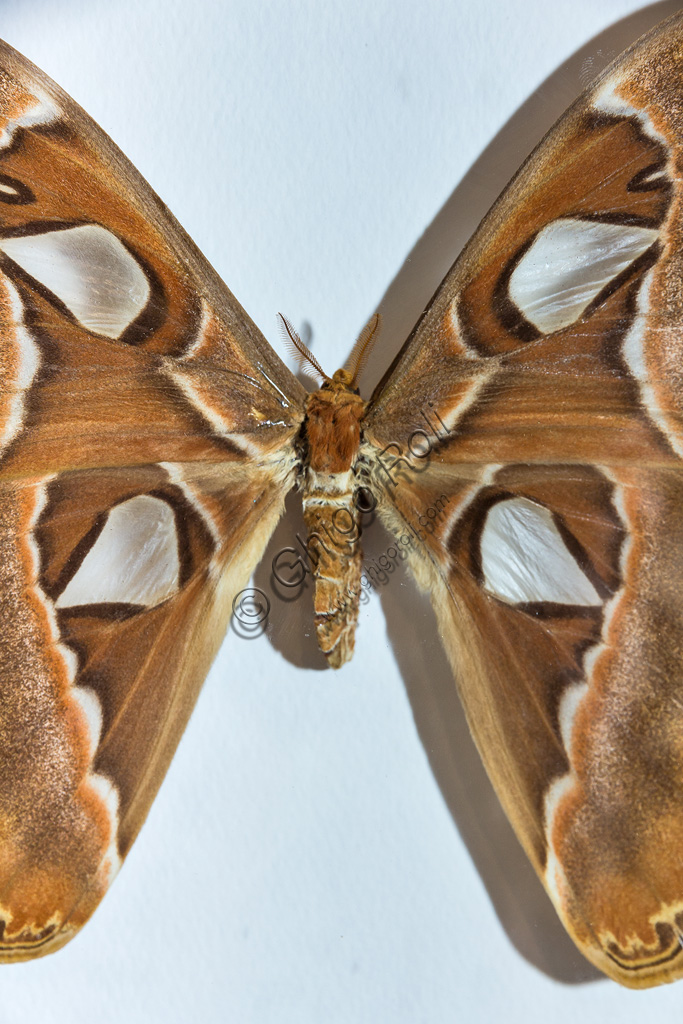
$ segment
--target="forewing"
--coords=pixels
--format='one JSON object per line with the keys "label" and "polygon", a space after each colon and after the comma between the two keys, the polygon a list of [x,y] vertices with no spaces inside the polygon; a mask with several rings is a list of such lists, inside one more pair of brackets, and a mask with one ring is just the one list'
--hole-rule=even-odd
{"label": "forewing", "polygon": [[683,132],[683,17],[677,14],[626,52],[570,110],[540,145],[487,216],[375,394],[365,426],[367,452],[385,521],[410,543],[413,572],[430,592],[473,733],[504,806],[570,932],[590,959],[624,985],[646,986],[683,975],[683,878],[679,853],[683,822],[683,764],[681,704],[683,625],[683,484],[681,435],[683,339],[680,163]]}
{"label": "forewing", "polygon": [[0,546],[2,619],[0,705],[0,958],[21,959],[48,952],[66,941],[95,908],[146,816],[227,624],[234,596],[247,581],[281,512],[296,466],[294,442],[302,417],[302,390],[152,191],[95,124],[61,91],[13,50],[0,46]]}

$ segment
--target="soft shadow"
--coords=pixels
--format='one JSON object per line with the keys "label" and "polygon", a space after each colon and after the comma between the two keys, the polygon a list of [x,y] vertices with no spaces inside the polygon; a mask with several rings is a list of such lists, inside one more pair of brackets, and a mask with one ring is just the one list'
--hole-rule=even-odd
{"label": "soft shadow", "polygon": [[293,491],[286,500],[285,512],[271,538],[264,555],[254,575],[254,585],[267,596],[271,605],[266,633],[271,644],[286,660],[300,668],[322,671],[327,669],[327,663],[316,642],[314,623],[313,588],[310,575],[306,570],[308,563],[305,551],[306,533],[299,494]]}
{"label": "soft shadow", "polygon": [[[406,686],[418,732],[448,808],[477,867],[501,923],[514,946],[533,966],[559,982],[576,985],[605,978],[580,955],[565,931],[501,809],[470,735],[428,600],[422,596],[398,568],[380,594],[393,650]],[[479,157],[412,250],[378,306],[383,318],[383,330],[364,375],[362,392],[367,395],[382,376],[457,255],[515,171],[556,120],[590,82],[620,52],[657,23],[680,9],[680,3],[667,1],[650,5],[611,26],[580,49],[523,104]],[[326,666],[317,648],[312,625],[312,589],[309,581],[298,598],[289,603],[284,622],[270,640],[291,663],[315,670]],[[256,576],[257,585],[270,594],[272,586],[271,562],[279,550],[294,543],[303,526],[295,495]],[[379,527],[365,534],[366,562],[380,555],[392,543]]]}
{"label": "soft shadow", "polygon": [[[482,879],[501,924],[517,950],[536,967],[554,979],[571,985],[602,979],[602,975],[585,960],[563,928],[548,897],[507,820],[484,769],[468,728],[428,598],[418,593],[410,578],[398,567],[379,593],[387,624],[387,631],[410,701],[417,730],[446,803]],[[391,545],[390,536],[379,527],[366,540],[366,558],[375,558]]]}

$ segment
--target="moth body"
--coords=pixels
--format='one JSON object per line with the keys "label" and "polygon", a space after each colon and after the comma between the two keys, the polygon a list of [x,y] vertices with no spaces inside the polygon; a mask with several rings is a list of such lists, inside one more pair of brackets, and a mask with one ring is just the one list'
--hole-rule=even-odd
{"label": "moth body", "polygon": [[361,436],[361,421],[367,405],[351,386],[350,375],[342,370],[306,399],[303,429],[304,455],[304,478],[302,492],[303,513],[308,535],[308,551],[315,581],[314,607],[317,642],[332,668],[339,668],[352,657],[359,605],[362,553],[360,545],[360,513],[356,504],[357,481],[355,469],[358,461]]}

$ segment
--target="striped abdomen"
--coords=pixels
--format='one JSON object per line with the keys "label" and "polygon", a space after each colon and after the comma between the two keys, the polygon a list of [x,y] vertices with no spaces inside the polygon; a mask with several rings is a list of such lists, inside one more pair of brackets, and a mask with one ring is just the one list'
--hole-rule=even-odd
{"label": "striped abdomen", "polygon": [[315,580],[315,626],[319,645],[332,667],[338,668],[351,658],[354,647],[354,637],[358,616],[362,554],[360,546],[360,516],[354,502],[353,473],[319,474],[309,470],[303,495],[304,519],[308,534],[308,550]]}

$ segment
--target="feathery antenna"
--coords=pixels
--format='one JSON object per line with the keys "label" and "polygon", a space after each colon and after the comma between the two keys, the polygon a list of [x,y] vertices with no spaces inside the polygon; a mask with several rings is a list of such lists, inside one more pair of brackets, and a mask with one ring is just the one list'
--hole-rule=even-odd
{"label": "feathery antenna", "polygon": [[347,368],[352,376],[352,385],[356,387],[360,376],[365,366],[373,345],[378,338],[381,325],[381,316],[376,312],[360,333],[354,345],[346,364]]}
{"label": "feathery antenna", "polygon": [[317,360],[298,335],[290,321],[283,314],[278,313],[281,329],[286,346],[290,352],[295,358],[300,365],[305,361],[320,375],[323,380],[328,382],[332,379],[325,373]]}

